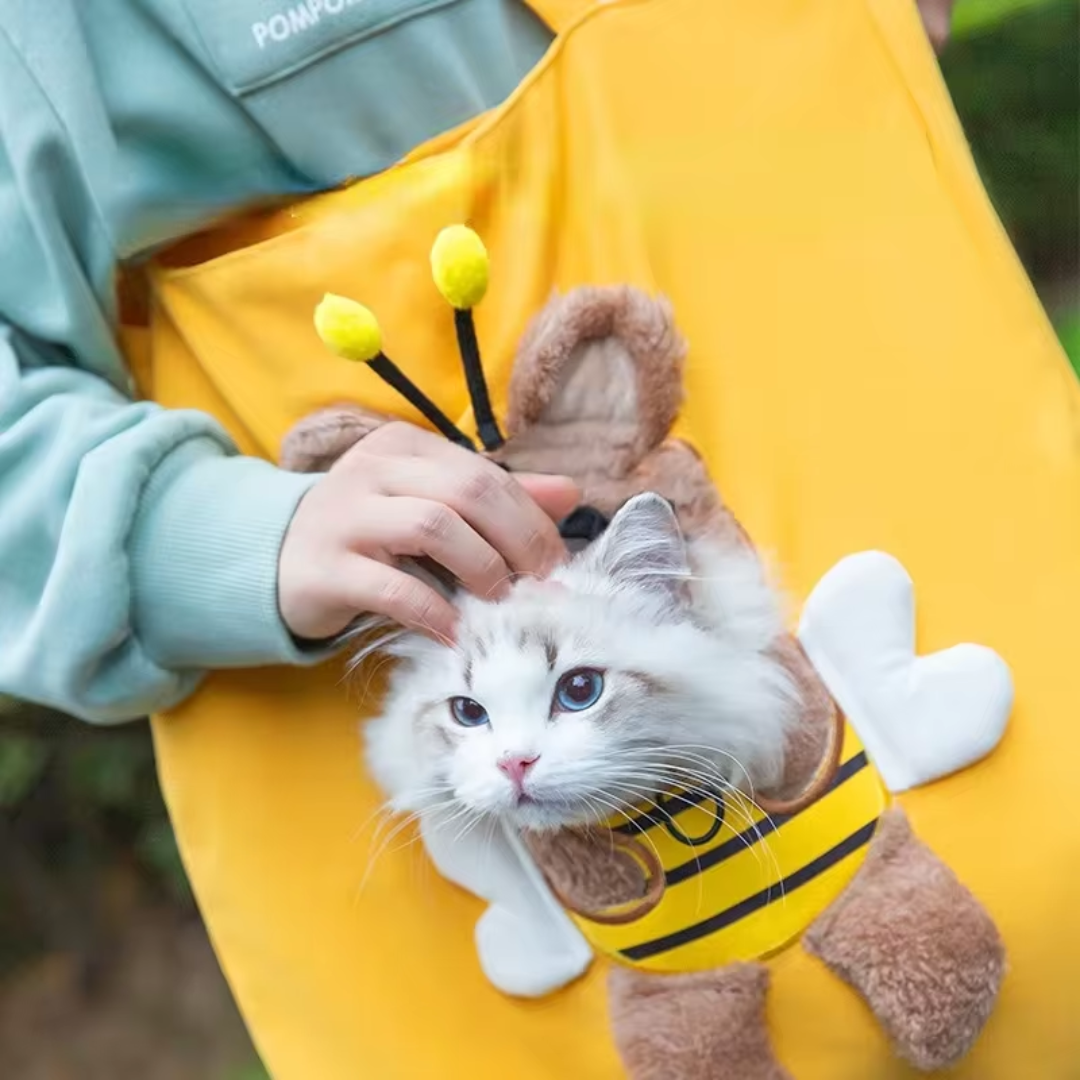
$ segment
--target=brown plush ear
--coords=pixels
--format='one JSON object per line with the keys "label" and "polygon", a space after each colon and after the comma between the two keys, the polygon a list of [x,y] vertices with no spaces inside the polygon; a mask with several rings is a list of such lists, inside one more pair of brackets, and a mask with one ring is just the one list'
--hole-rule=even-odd
{"label": "brown plush ear", "polygon": [[378,428],[389,422],[389,418],[346,403],[314,412],[303,418],[286,433],[279,452],[279,464],[286,470],[304,473],[324,472],[356,443]]}
{"label": "brown plush ear", "polygon": [[669,303],[627,286],[581,287],[551,300],[535,319],[521,343],[510,382],[507,421],[509,443],[499,457],[514,469],[567,474],[586,482],[591,478],[622,479],[665,439],[677,415],[682,399],[682,364],[686,347],[676,328]]}

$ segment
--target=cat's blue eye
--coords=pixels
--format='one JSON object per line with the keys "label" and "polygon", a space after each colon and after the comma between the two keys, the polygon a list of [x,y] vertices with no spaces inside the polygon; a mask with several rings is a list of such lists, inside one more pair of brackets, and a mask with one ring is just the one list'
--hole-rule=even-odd
{"label": "cat's blue eye", "polygon": [[603,675],[598,670],[582,668],[568,672],[559,679],[555,692],[555,704],[559,709],[572,712],[581,711],[589,708],[597,702],[603,693],[604,685]]}
{"label": "cat's blue eye", "polygon": [[450,699],[449,704],[451,715],[455,722],[462,726],[469,727],[477,727],[489,723],[489,717],[487,711],[479,702],[467,697],[459,696]]}

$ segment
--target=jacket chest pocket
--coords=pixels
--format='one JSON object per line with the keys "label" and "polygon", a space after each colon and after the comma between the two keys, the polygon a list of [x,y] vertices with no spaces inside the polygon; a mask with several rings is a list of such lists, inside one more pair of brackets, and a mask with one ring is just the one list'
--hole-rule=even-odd
{"label": "jacket chest pocket", "polygon": [[219,80],[315,188],[383,171],[425,141],[472,118],[504,99],[544,53],[551,39],[550,31],[522,0],[229,0],[182,0]]}

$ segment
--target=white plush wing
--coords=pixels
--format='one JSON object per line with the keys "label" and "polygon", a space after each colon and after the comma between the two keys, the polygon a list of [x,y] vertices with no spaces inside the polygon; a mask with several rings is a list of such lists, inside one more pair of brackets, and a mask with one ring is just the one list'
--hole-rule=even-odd
{"label": "white plush wing", "polygon": [[478,956],[486,977],[499,990],[517,997],[537,997],[549,994],[578,978],[589,966],[593,958],[592,949],[550,891],[519,837],[508,828],[493,835],[482,828],[465,831],[463,837],[457,828],[437,828],[431,821],[421,818],[421,832],[425,846],[438,871],[449,880],[490,903],[475,927]]}
{"label": "white plush wing", "polygon": [[824,576],[806,601],[797,635],[826,686],[857,731],[867,751],[890,790],[900,792],[948,775],[976,762],[995,748],[1002,736],[1012,707],[1013,687],[1010,669],[996,652],[982,646],[963,644],[921,658],[915,654],[915,609],[913,583],[900,562],[880,552],[864,552],[843,559]]}

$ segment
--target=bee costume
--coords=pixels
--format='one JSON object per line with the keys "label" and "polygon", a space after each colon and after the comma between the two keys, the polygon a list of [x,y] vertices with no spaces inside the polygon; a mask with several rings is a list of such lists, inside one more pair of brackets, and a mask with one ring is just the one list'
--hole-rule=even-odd
{"label": "bee costume", "polygon": [[715,793],[708,800],[679,790],[660,797],[657,805],[644,807],[631,820],[613,819],[607,823],[622,850],[641,862],[645,875],[644,895],[602,912],[574,911],[578,925],[595,946],[622,963],[657,972],[705,971],[738,960],[755,960],[773,953],[797,938],[851,880],[864,860],[885,805],[885,791],[852,727],[845,727],[842,755],[819,795],[798,811],[768,813],[754,800],[733,793]]}
{"label": "bee costume", "polygon": [[[372,816],[382,797],[358,771],[357,719],[377,709],[377,682],[360,679],[361,701],[341,687],[341,667],[214,673],[185,704],[153,721],[161,778],[187,867],[222,964],[275,1080],[542,1080],[857,1079],[906,1076],[954,1059],[960,1080],[1068,1079],[1080,1055],[1072,987],[1079,964],[1079,822],[1037,794],[1071,790],[1080,749],[1072,615],[1080,605],[1080,394],[981,189],[913,5],[906,0],[736,4],[708,0],[545,0],[534,7],[559,33],[549,55],[502,108],[425,146],[390,172],[272,213],[234,221],[161,255],[148,270],[152,301],[145,320],[128,319],[126,347],[145,393],[165,405],[213,411],[246,452],[320,469],[387,416],[436,423],[380,373],[330,354],[311,328],[311,314],[326,293],[363,300],[382,322],[377,352],[459,431],[511,468],[567,468],[553,436],[568,435],[587,508],[565,530],[585,538],[641,490],[666,495],[688,534],[704,530],[777,553],[788,591],[804,601],[797,633],[776,646],[805,689],[806,716],[786,789],[766,794],[760,871],[739,870],[740,853],[672,884],[677,869],[750,828],[729,804],[720,834],[693,849],[713,808],[664,804],[646,829],[662,852],[659,871],[634,835],[605,848],[578,834],[548,844],[495,837],[491,852],[402,845],[384,854],[362,888]],[[444,226],[466,220],[484,240],[494,274],[472,317],[449,312],[424,257]],[[769,901],[697,939],[659,950],[655,943],[764,894]],[[951,643],[974,636],[1010,659],[1018,705],[999,747],[1011,682],[996,653]],[[867,802],[824,826],[816,813],[867,783]],[[461,370],[471,334],[484,346],[486,392]],[[818,859],[873,823],[872,835],[817,874]],[[729,898],[695,900],[708,875],[740,883]],[[612,414],[605,391],[632,385],[634,410]],[[869,764],[841,780],[859,739]],[[896,553],[919,583],[918,635],[910,578],[892,557]],[[813,825],[814,843],[794,845],[797,830]]]}
{"label": "bee costume", "polygon": [[[1011,675],[996,653],[969,646],[958,655],[939,654],[952,683],[912,694],[928,663],[915,658],[910,641],[875,640],[873,631],[895,627],[896,608],[866,600],[867,581],[895,578],[899,564],[872,553],[843,563],[831,576],[845,599],[810,599],[819,627],[803,627],[802,642],[834,671],[833,691],[853,712],[849,723],[796,640],[783,636],[772,648],[798,690],[799,717],[787,736],[784,775],[775,791],[665,789],[635,813],[584,828],[518,835],[507,827],[496,850],[434,827],[422,833],[442,873],[491,902],[476,936],[481,964],[496,987],[520,996],[538,996],[578,977],[595,948],[617,962],[610,980],[616,1043],[632,1078],[670,1077],[753,1080],[782,1075],[763,1028],[765,970],[754,963],[799,939],[864,995],[902,1056],[924,1069],[953,1065],[967,1053],[993,1009],[1003,973],[1004,947],[989,916],[942,862],[914,837],[900,808],[887,809],[887,788],[858,734],[892,741],[878,746],[885,772],[917,765],[935,777],[978,760],[998,743],[1012,703]],[[588,501],[561,524],[563,534],[580,543],[583,519],[597,535],[640,509],[634,493],[666,495],[684,533],[738,553],[750,543],[686,441],[666,437],[680,405],[684,348],[667,303],[628,286],[580,287],[547,303],[522,339],[508,389],[508,440],[491,410],[472,312],[488,289],[487,251],[476,233],[458,224],[440,232],[430,260],[438,289],[451,304],[480,444],[504,468],[555,471],[579,478]],[[477,446],[382,350],[382,334],[372,312],[354,301],[330,294],[315,310],[315,328],[334,354],[368,365],[450,439],[474,450]],[[345,404],[316,412],[295,425],[282,446],[282,461],[294,468],[321,467],[386,419]],[[921,744],[907,728],[932,720],[936,705],[961,741],[951,744],[929,727]],[[542,905],[559,901],[584,937]],[[891,911],[889,893],[911,897]],[[845,656],[845,637],[863,652]]]}

